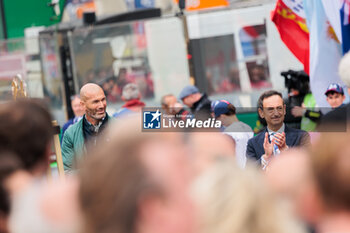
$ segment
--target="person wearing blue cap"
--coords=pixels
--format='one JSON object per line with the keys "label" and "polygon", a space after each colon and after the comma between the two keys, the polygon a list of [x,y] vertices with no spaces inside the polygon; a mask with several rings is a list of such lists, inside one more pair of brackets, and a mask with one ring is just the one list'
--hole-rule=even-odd
{"label": "person wearing blue cap", "polygon": [[325,94],[327,97],[327,101],[329,104],[333,109],[338,107],[342,105],[345,99],[345,97],[343,89],[338,83],[333,83],[329,85],[325,93]]}
{"label": "person wearing blue cap", "polygon": [[216,119],[222,122],[222,124],[225,128],[223,133],[232,137],[236,144],[236,158],[237,162],[240,167],[244,168],[246,163],[246,153],[245,155],[248,140],[254,136],[253,131],[250,126],[238,120],[236,113],[236,108],[232,104],[225,100],[220,100],[214,107],[213,111]]}
{"label": "person wearing blue cap", "polygon": [[[319,125],[319,129],[328,131],[333,130],[339,131],[337,130],[345,131],[347,127],[347,122],[350,122],[350,103],[345,104],[342,102],[339,106],[334,109],[323,116]],[[347,52],[341,60],[339,64],[338,72],[341,79],[348,88],[346,89],[350,95],[350,52]],[[326,94],[328,94],[328,91],[333,91],[338,89],[338,93],[339,91],[343,91],[343,88],[338,88],[339,83],[333,87],[329,86],[327,89]],[[344,91],[343,95],[344,97]]]}
{"label": "person wearing blue cap", "polygon": [[189,86],[184,87],[180,93],[179,98],[180,99],[182,100],[184,104],[190,108],[193,115],[198,119],[207,119],[211,117],[211,102],[207,96],[206,94],[202,94],[198,89],[198,88],[192,85],[187,85]]}

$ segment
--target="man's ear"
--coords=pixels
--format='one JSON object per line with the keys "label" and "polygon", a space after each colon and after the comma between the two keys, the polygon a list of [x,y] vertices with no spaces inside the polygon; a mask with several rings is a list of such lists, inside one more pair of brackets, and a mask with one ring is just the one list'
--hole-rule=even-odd
{"label": "man's ear", "polygon": [[284,115],[286,115],[286,104],[283,105],[284,109]]}
{"label": "man's ear", "polygon": [[263,118],[264,118],[264,113],[262,109],[260,108],[258,108],[258,112],[260,117]]}
{"label": "man's ear", "polygon": [[84,101],[80,101],[80,103],[84,110],[86,110],[86,106]]}

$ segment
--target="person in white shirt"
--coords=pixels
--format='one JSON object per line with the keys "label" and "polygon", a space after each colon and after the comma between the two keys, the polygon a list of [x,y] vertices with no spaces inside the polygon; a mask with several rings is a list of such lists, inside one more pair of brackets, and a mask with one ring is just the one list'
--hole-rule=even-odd
{"label": "person in white shirt", "polygon": [[246,149],[248,140],[254,136],[253,131],[250,126],[238,120],[236,113],[236,108],[232,104],[225,100],[221,100],[218,104],[215,105],[214,110],[214,114],[216,119],[221,121],[224,128],[225,126],[224,133],[232,137],[236,144],[236,158],[237,162],[240,167],[245,167],[246,161]]}

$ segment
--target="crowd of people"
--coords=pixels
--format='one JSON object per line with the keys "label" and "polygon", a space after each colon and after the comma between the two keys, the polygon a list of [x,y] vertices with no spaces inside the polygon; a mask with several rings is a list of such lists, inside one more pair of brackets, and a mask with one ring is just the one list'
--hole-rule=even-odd
{"label": "crowd of people", "polygon": [[[226,100],[212,101],[194,86],[186,86],[177,97],[170,94],[163,97],[161,103],[165,113],[174,115],[173,120],[180,121],[188,118],[202,119],[215,118],[223,127],[216,132],[143,132],[141,121],[142,109],[145,105],[136,84],[125,84],[122,95],[125,104],[115,116],[109,116],[106,111],[107,101],[103,88],[93,83],[88,83],[81,88],[79,97],[73,97],[72,103],[79,98],[80,107],[75,108],[76,118],[69,121],[62,139],[62,156],[66,174],[65,179],[49,179],[46,175],[49,168],[53,135],[52,118],[44,101],[33,99],[22,99],[0,105],[0,233],[35,233],[46,232],[69,233],[179,233],[268,233],[290,233],[314,232],[321,233],[350,232],[350,135],[347,130],[349,104],[344,104],[344,90],[337,84],[331,84],[324,94],[334,110],[324,116],[322,128],[337,122],[345,128],[338,132],[321,132],[311,138],[308,132],[290,127],[284,124],[286,109],[281,93],[271,89],[263,93],[258,100],[258,113],[266,122],[266,128],[254,136],[252,129],[237,118],[235,106]],[[340,74],[344,82],[350,87],[350,73],[341,71],[350,60],[350,56],[345,56],[340,65]]]}

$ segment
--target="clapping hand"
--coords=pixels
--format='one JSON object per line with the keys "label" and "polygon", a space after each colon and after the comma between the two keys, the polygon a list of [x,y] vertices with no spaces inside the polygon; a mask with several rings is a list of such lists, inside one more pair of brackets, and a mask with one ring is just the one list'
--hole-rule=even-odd
{"label": "clapping hand", "polygon": [[286,142],[285,134],[284,132],[282,133],[276,133],[274,136],[274,140],[273,138],[274,144],[276,144],[277,145],[280,151],[282,151],[288,148],[288,145],[287,147]]}

